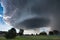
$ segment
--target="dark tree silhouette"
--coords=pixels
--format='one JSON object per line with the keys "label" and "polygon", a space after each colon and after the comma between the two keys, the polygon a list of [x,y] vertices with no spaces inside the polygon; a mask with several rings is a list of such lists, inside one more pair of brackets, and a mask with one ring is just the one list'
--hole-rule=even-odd
{"label": "dark tree silhouette", "polygon": [[33,36],[33,34],[30,35]]}
{"label": "dark tree silhouette", "polygon": [[20,29],[19,34],[20,36],[23,35],[24,30],[22,29]]}
{"label": "dark tree silhouette", "polygon": [[54,32],[53,31],[49,31],[49,35],[54,35]]}
{"label": "dark tree silhouette", "polygon": [[36,32],[36,37],[38,35]]}
{"label": "dark tree silhouette", "polygon": [[46,32],[42,32],[38,35],[47,35],[47,33]]}
{"label": "dark tree silhouette", "polygon": [[56,35],[60,34],[60,32],[57,30],[53,30],[54,34]]}
{"label": "dark tree silhouette", "polygon": [[15,28],[10,29],[6,34],[5,37],[8,39],[15,38],[16,36],[16,32]]}

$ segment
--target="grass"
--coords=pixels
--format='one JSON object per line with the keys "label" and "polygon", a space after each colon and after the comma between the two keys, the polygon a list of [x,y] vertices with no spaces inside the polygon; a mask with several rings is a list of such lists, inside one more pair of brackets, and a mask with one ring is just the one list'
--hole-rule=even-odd
{"label": "grass", "polygon": [[12,39],[7,39],[4,37],[0,37],[0,40],[60,40],[60,36],[17,36],[16,38]]}

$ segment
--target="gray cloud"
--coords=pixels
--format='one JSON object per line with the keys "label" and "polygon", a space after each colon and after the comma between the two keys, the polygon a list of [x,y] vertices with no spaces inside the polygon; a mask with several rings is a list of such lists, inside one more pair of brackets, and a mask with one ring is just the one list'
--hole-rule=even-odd
{"label": "gray cloud", "polygon": [[32,29],[42,27],[44,27],[48,25],[50,21],[48,19],[42,18],[31,18],[33,19],[24,20],[24,21],[17,24],[16,23],[16,27],[19,26],[17,27],[23,26],[27,29]]}
{"label": "gray cloud", "polygon": [[4,18],[5,22],[13,26],[13,27],[20,28],[25,28],[23,29],[27,28],[25,29],[31,29],[43,27],[47,27],[47,26],[52,28],[54,30],[55,29],[59,30],[60,28],[60,0],[1,0],[2,5],[3,3],[3,8],[5,9]]}

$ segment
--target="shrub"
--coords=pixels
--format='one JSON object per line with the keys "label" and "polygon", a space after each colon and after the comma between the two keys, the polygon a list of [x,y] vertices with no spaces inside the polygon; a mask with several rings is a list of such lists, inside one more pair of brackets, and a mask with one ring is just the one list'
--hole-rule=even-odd
{"label": "shrub", "polygon": [[49,31],[49,35],[54,35],[54,32],[53,31]]}
{"label": "shrub", "polygon": [[46,32],[42,32],[38,35],[47,35],[47,33]]}
{"label": "shrub", "polygon": [[56,30],[53,30],[54,34],[55,35],[56,35],[60,34],[60,32]]}

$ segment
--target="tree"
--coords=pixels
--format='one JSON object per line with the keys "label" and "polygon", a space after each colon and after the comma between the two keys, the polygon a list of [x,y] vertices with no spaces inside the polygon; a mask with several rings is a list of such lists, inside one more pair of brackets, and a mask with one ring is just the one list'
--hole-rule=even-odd
{"label": "tree", "polygon": [[36,32],[36,37],[38,35]]}
{"label": "tree", "polygon": [[38,35],[47,35],[47,33],[46,32],[42,32]]}
{"label": "tree", "polygon": [[60,33],[58,30],[53,30],[54,34],[57,35]]}
{"label": "tree", "polygon": [[32,37],[34,34],[31,34]]}
{"label": "tree", "polygon": [[54,32],[53,31],[49,31],[49,35],[54,35]]}
{"label": "tree", "polygon": [[5,37],[8,39],[15,38],[16,36],[16,32],[15,28],[10,29],[6,34]]}
{"label": "tree", "polygon": [[22,29],[20,29],[19,34],[20,36],[23,35],[24,30]]}

